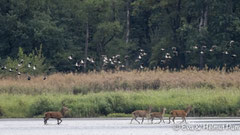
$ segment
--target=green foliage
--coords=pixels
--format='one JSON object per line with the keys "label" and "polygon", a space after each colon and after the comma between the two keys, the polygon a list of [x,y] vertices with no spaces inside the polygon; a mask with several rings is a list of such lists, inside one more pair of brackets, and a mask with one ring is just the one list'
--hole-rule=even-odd
{"label": "green foliage", "polygon": [[[47,65],[43,62],[45,62],[45,58],[42,53],[42,46],[40,46],[39,50],[37,49],[35,49],[32,53],[28,54],[28,55],[24,53],[23,49],[21,47],[19,48],[18,57],[15,59],[11,59],[13,58],[8,57],[5,63],[5,65],[7,68],[6,70],[2,71],[0,71],[1,72],[4,74],[9,75],[17,75],[18,73],[19,72],[24,74],[28,74],[35,75],[41,74],[47,70]],[[36,69],[33,68],[35,67]],[[9,71],[12,70],[11,72]]]}
{"label": "green foliage", "polygon": [[2,107],[0,105],[0,116],[1,118],[4,114]]}
{"label": "green foliage", "polygon": [[[144,65],[144,67],[153,68],[159,67],[173,69],[171,70],[186,68],[190,66],[194,66],[202,68],[206,65],[210,68],[225,68],[230,71],[240,64],[240,60],[238,55],[240,51],[239,42],[240,21],[239,10],[240,2],[236,0],[228,2],[224,1],[206,1],[196,0],[190,2],[186,0],[153,0],[149,1],[137,0],[132,1],[128,0],[67,0],[55,0],[51,1],[47,0],[31,0],[12,1],[2,0],[0,4],[1,13],[0,14],[0,51],[0,64],[5,66],[3,61],[7,61],[8,66],[14,66],[13,61],[18,57],[19,48],[23,49],[25,54],[37,55],[33,53],[33,48],[38,48],[42,45],[41,53],[46,57],[45,61],[61,72],[81,72],[84,70],[76,70],[74,64],[84,58],[85,45],[87,39],[90,46],[87,47],[88,57],[94,58],[95,62],[94,64],[87,63],[87,71],[94,70],[101,70],[103,65],[101,55],[113,56],[119,54],[121,55],[121,61],[129,69],[139,69],[140,65]],[[140,49],[146,50],[147,56],[140,61],[135,62],[138,55],[137,51]],[[128,20],[129,22],[129,42],[126,43]],[[86,27],[87,23],[89,27],[89,39],[86,38]],[[67,58],[70,54],[75,58],[71,62]],[[176,47],[177,54],[171,48]],[[166,58],[166,54],[170,54],[171,58]],[[112,69],[118,69],[118,66],[112,66]],[[126,17],[129,8],[129,18]],[[125,56],[129,56],[128,60],[125,60]],[[213,46],[217,46],[215,49],[211,50]],[[34,57],[30,55],[26,57]],[[195,46],[199,47],[196,50]],[[38,71],[43,73],[43,70]],[[33,74],[40,74],[31,72]],[[27,72],[26,70],[21,72]]]}
{"label": "green foliage", "polygon": [[[125,91],[111,92],[89,93],[85,95],[76,95],[54,94],[34,96],[35,95],[8,95],[4,94],[0,95],[1,117],[43,117],[44,112],[51,111],[59,111],[62,105],[67,106],[70,110],[70,111],[67,117],[96,117],[100,116],[117,117],[121,117],[130,116],[132,111],[137,110],[143,110],[147,109],[151,106],[154,111],[160,111],[164,107],[168,108],[166,112],[168,115],[170,111],[174,109],[185,109],[188,105],[192,105],[193,108],[189,115],[190,116],[235,116],[238,114],[239,106],[239,91],[233,89],[225,90],[217,89],[219,90],[212,90],[206,89],[201,88],[201,89],[190,90],[182,89],[175,89],[156,91],[150,90],[146,91],[128,92]],[[6,100],[8,101],[6,104]]]}
{"label": "green foliage", "polygon": [[132,115],[131,114],[119,113],[111,113],[106,116],[108,117],[114,117],[112,118],[121,117],[131,117]]}
{"label": "green foliage", "polygon": [[33,117],[35,116],[42,115],[46,112],[49,111],[60,111],[57,109],[59,108],[55,106],[54,102],[49,99],[45,97],[41,97],[39,98],[38,98],[34,101],[30,107],[30,116]]}

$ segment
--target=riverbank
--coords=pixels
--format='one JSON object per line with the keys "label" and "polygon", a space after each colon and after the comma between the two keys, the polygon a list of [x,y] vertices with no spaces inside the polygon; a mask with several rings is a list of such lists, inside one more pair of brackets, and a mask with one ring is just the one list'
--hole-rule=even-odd
{"label": "riverbank", "polygon": [[71,111],[67,114],[67,117],[81,118],[82,117],[129,117],[131,112],[135,110],[142,109],[148,109],[149,105],[154,109],[151,111],[160,111],[163,107],[167,108],[167,114],[174,109],[185,109],[188,105],[192,105],[193,109],[189,115],[192,116],[237,116],[240,105],[240,91],[237,89],[209,89],[205,88],[197,89],[184,89],[178,88],[180,89],[156,90],[128,91],[121,90],[113,92],[103,92],[95,93],[91,92],[87,94],[80,94],[76,95],[72,94],[59,94],[47,93],[39,95],[13,94],[0,94],[0,113],[2,118],[22,118],[43,117],[43,113],[47,111],[58,111],[64,105],[70,108]]}

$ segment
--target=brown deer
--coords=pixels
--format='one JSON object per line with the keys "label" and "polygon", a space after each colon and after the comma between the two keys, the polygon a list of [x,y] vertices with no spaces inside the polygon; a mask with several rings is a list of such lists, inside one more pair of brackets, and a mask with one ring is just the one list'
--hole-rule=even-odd
{"label": "brown deer", "polygon": [[65,116],[66,113],[69,109],[67,107],[63,107],[60,112],[45,112],[44,115],[45,116],[44,119],[44,124],[47,124],[47,120],[50,118],[54,118],[57,119],[57,123],[58,125],[62,122],[61,118]]}
{"label": "brown deer", "polygon": [[188,106],[185,110],[173,110],[170,112],[171,116],[169,118],[169,123],[170,125],[170,121],[173,116],[172,122],[173,121],[175,123],[174,119],[175,121],[175,117],[182,117],[183,122],[182,120],[181,124],[182,123],[185,121],[186,124],[186,117],[191,110],[192,108],[192,106]]}
{"label": "brown deer", "polygon": [[165,114],[166,108],[164,108],[163,107],[162,112],[154,112],[150,113],[151,124],[152,122],[153,124],[153,119],[155,118],[159,118],[160,120],[160,122],[158,124],[162,122],[163,121],[165,123],[163,118]]}
{"label": "brown deer", "polygon": [[137,110],[133,112],[132,113],[132,118],[130,124],[132,123],[133,119],[135,119],[140,125],[140,123],[137,119],[137,117],[142,117],[142,120],[141,125],[143,122],[145,117],[149,117],[148,116],[151,112],[152,108],[150,106],[148,110]]}

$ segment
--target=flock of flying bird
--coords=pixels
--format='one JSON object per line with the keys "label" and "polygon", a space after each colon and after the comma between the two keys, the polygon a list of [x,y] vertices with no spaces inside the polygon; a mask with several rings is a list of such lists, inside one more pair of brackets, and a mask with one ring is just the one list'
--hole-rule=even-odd
{"label": "flock of flying bird", "polygon": [[[7,72],[13,72],[17,74],[18,78],[21,76],[21,73],[19,69],[24,66],[24,61],[22,58],[18,64],[17,64],[16,68],[9,68],[6,66],[1,66],[1,70]],[[32,64],[30,61],[27,65],[27,68],[34,70],[33,71],[37,70],[37,66],[36,65],[32,65]],[[31,76],[29,75],[27,75],[27,80],[31,80]],[[43,80],[46,80],[47,78],[47,76],[45,76],[44,75]],[[49,69],[50,71],[50,68]]]}
{"label": "flock of flying bird", "polygon": [[[102,55],[102,57],[103,67],[107,68],[111,67],[114,69],[124,69],[126,65],[120,60],[120,55],[118,54],[111,57],[107,57],[106,55]],[[171,47],[170,51],[167,52],[164,48],[161,48],[161,53],[164,54],[162,59],[160,61],[161,64],[165,64],[166,62],[167,61],[178,55],[177,47]],[[6,67],[7,66],[1,66],[1,70],[11,72],[16,72],[19,77],[21,74],[22,73],[18,70],[24,65],[24,61],[22,58],[15,69]],[[214,52],[217,48],[216,44],[215,46],[214,44],[208,51],[207,46],[200,46],[196,45],[191,48],[194,50],[198,50],[202,56],[205,52],[209,51],[210,52]],[[147,54],[143,49],[139,49],[139,53],[135,61],[135,63],[140,63],[139,69],[144,69],[143,63],[141,63],[141,61]],[[226,44],[226,48],[222,53],[226,55],[228,55],[230,54],[228,50],[233,45],[234,41],[232,40]],[[78,69],[81,67],[83,67],[85,62],[84,60],[76,61],[76,62],[74,66]],[[30,61],[27,65],[28,68],[33,70],[33,71],[37,70],[37,69],[36,65],[32,65],[32,64]],[[91,58],[87,57],[86,60],[92,64],[94,64],[95,66],[95,62],[93,58]],[[71,54],[69,57],[68,55],[68,60],[73,61],[73,57]],[[31,76],[29,75],[28,74],[27,80],[31,80]],[[237,55],[236,54],[232,54],[231,57],[237,57]],[[190,51],[186,51],[186,54],[190,54],[192,52]],[[46,74],[43,79],[44,80],[48,79],[47,78]],[[125,56],[125,60],[128,59],[129,56]],[[51,70],[49,67],[49,71]]]}
{"label": "flock of flying bird", "polygon": [[[197,52],[195,51],[199,52],[202,56],[203,55],[207,52],[210,52],[211,53],[217,50],[218,46],[216,45],[211,46],[211,48],[209,49],[206,48],[208,47],[204,45],[202,46],[196,45],[192,47],[193,52]],[[171,55],[170,52],[166,52],[163,59],[159,61],[162,63],[160,64],[165,64],[167,60],[172,59],[174,55],[175,56],[178,56],[178,52],[176,47],[172,47],[171,49],[172,51]],[[231,55],[232,58],[234,58],[238,56],[235,54],[230,54],[230,48],[233,46],[234,42],[232,39],[231,41],[226,43],[225,47],[222,53],[226,55]],[[193,53],[189,50],[184,53],[188,54]],[[166,50],[163,48],[161,48],[161,51],[163,52]]]}

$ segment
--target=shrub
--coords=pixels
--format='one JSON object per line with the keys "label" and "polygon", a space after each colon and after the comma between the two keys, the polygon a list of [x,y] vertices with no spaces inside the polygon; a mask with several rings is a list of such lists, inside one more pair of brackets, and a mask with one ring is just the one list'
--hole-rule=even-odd
{"label": "shrub", "polygon": [[105,97],[104,98],[98,97],[97,97],[94,99],[97,107],[97,111],[101,114],[107,116],[105,115],[109,115],[108,114],[113,112],[111,104],[108,102],[107,101]]}
{"label": "shrub", "polygon": [[213,84],[206,82],[198,82],[193,84],[193,88],[204,88],[211,89],[215,89],[215,86]]}
{"label": "shrub", "polygon": [[[7,76],[16,76],[18,71],[22,73],[27,74],[38,75],[43,73],[47,71],[47,65],[44,63],[45,59],[45,58],[42,53],[42,44],[39,49],[39,51],[36,47],[35,50],[31,53],[27,55],[28,54],[24,54],[24,51],[20,46],[19,51],[17,57],[17,59],[13,59],[9,57],[7,59],[5,63],[5,64],[8,70],[9,69],[11,68],[12,70],[17,68],[19,69],[15,72],[16,71],[10,72],[0,71],[0,73],[1,73]],[[33,66],[36,66],[37,70],[33,69]],[[29,63],[31,63],[31,68],[29,67],[28,66]]]}
{"label": "shrub", "polygon": [[2,107],[0,105],[0,116],[1,118],[4,114]]}
{"label": "shrub", "polygon": [[73,90],[73,94],[75,95],[80,94],[84,94],[82,95],[89,94],[87,93],[91,90],[87,87],[82,86],[80,87],[74,87]]}
{"label": "shrub", "polygon": [[194,103],[193,107],[194,105],[194,107],[192,111],[194,116],[209,116],[211,113],[210,114],[211,110],[210,111],[211,108],[208,103],[202,102],[196,102],[198,103]]}
{"label": "shrub", "polygon": [[95,105],[90,102],[76,102],[75,104],[71,104],[70,107],[72,108],[71,112],[72,111],[71,115],[74,117],[94,117],[98,116],[97,111],[96,113],[97,108],[96,110],[96,105]]}
{"label": "shrub", "polygon": [[225,98],[227,97],[225,97],[219,96],[221,97],[216,97],[218,98],[213,99],[212,104],[213,109],[214,107],[214,112],[216,116],[217,114],[217,116],[221,114],[221,115],[229,113],[228,112],[229,103],[228,100]]}
{"label": "shrub", "polygon": [[30,112],[31,116],[36,116],[41,115],[45,112],[50,111],[58,111],[58,109],[55,105],[54,107],[54,103],[47,98],[45,97],[41,97],[37,99],[36,100],[30,107]]}
{"label": "shrub", "polygon": [[108,117],[131,117],[132,115],[131,114],[119,113],[111,113],[106,116]]}

